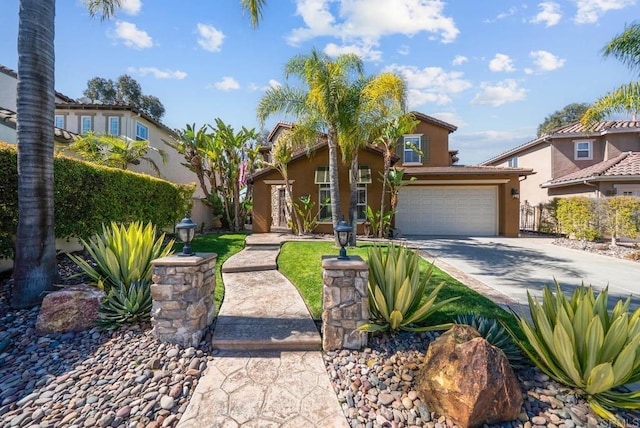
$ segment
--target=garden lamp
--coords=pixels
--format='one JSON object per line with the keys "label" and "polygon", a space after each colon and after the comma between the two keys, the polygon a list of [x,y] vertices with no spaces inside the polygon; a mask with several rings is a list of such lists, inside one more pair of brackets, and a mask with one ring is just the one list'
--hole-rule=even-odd
{"label": "garden lamp", "polygon": [[339,243],[341,247],[339,255],[337,258],[340,260],[349,260],[349,256],[347,256],[345,248],[349,240],[349,236],[353,229],[343,218],[337,225],[334,229],[337,235]]}
{"label": "garden lamp", "polygon": [[195,254],[195,253],[191,251],[190,244],[193,239],[195,234],[195,230],[197,226],[189,217],[188,213],[186,213],[184,218],[175,227],[178,234],[179,239],[184,243],[183,249],[179,256],[191,256]]}

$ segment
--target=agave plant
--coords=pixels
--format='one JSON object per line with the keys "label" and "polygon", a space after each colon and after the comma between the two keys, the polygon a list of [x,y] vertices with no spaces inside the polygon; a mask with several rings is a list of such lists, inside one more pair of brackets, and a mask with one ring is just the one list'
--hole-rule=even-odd
{"label": "agave plant", "polygon": [[149,321],[152,307],[152,301],[149,282],[145,281],[138,281],[128,285],[122,284],[112,287],[105,299],[101,303],[101,305],[98,310],[101,316],[96,323],[99,328],[103,330],[115,329],[125,323],[133,323]]}
{"label": "agave plant", "polygon": [[457,299],[457,297],[444,300],[437,303],[435,301],[440,290],[444,287],[444,282],[435,287],[423,302],[427,285],[432,275],[432,268],[430,267],[424,279],[420,279],[419,262],[419,254],[402,246],[389,245],[384,253],[381,247],[375,246],[370,249],[368,254],[369,268],[369,301],[371,321],[359,327],[360,330],[373,332],[389,330],[393,332],[398,330],[413,331],[426,331],[450,328],[451,324],[446,324],[435,326],[426,326],[422,325],[428,317],[445,305]]}
{"label": "agave plant", "polygon": [[151,260],[171,255],[174,241],[172,240],[163,246],[165,234],[163,232],[156,240],[156,228],[150,223],[144,225],[140,222],[133,222],[128,227],[123,224],[112,222],[110,227],[103,226],[103,235],[97,235],[88,241],[82,240],[85,249],[95,261],[96,268],[82,258],[72,254],[68,255],[99,287],[102,283],[106,293],[113,287],[138,281],[151,282],[152,271]]}
{"label": "agave plant", "polygon": [[516,315],[521,328],[534,350],[529,349],[510,331],[511,335],[537,366],[550,377],[559,382],[582,391],[593,410],[599,415],[616,424],[622,425],[611,410],[615,408],[640,409],[640,392],[627,390],[624,385],[640,381],[640,308],[629,314],[630,297],[625,300],[620,299],[610,313],[607,308],[608,288],[604,289],[596,298],[592,288],[583,285],[575,290],[570,299],[566,297],[556,280],[554,294],[549,286],[544,288],[542,303],[528,295],[529,305],[532,323]]}
{"label": "agave plant", "polygon": [[511,364],[515,368],[523,368],[526,364],[526,360],[517,343],[512,338],[505,328],[498,320],[488,318],[472,313],[470,314],[459,314],[456,318],[454,323],[468,325],[474,327],[479,333],[483,337],[491,344],[501,349]]}

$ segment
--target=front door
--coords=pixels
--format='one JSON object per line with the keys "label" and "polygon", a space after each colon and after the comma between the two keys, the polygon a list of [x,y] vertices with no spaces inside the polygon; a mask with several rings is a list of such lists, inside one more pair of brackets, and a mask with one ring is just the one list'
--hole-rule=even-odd
{"label": "front door", "polygon": [[278,189],[278,227],[287,227],[287,219],[286,202],[287,204],[286,196],[286,192],[284,188],[280,188],[282,189]]}

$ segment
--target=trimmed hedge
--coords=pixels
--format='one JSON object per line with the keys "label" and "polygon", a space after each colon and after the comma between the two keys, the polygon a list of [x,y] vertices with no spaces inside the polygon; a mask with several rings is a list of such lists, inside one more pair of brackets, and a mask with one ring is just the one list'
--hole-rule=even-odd
{"label": "trimmed hedge", "polygon": [[[54,159],[54,181],[55,233],[57,238],[78,237],[87,238],[100,231],[103,223],[140,221],[152,223],[161,227],[174,225],[191,207],[191,200],[196,184],[180,185],[142,174],[97,165],[57,155]],[[0,143],[0,258],[13,258],[13,245],[11,237],[15,235],[17,227],[17,155],[16,146]]]}

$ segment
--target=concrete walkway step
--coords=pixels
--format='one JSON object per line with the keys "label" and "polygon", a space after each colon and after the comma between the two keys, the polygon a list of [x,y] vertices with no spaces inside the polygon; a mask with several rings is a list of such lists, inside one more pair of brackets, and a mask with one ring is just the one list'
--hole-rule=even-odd
{"label": "concrete walkway step", "polygon": [[217,319],[212,339],[212,345],[214,349],[233,351],[245,350],[262,351],[305,351],[321,349],[321,338],[304,302],[294,286],[281,274],[276,270],[270,270],[247,272],[228,272],[223,270],[223,281],[225,285],[225,298]]}
{"label": "concrete walkway step", "polygon": [[280,246],[271,244],[272,245],[254,245],[248,246],[241,252],[228,259],[223,265],[221,271],[223,273],[248,272],[271,270],[277,270],[277,258]]}

